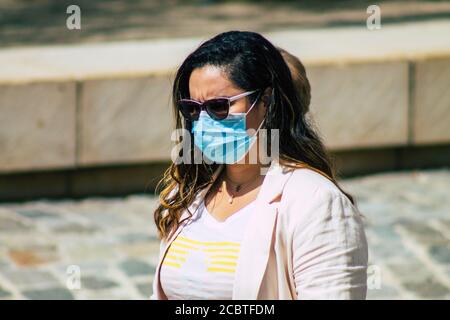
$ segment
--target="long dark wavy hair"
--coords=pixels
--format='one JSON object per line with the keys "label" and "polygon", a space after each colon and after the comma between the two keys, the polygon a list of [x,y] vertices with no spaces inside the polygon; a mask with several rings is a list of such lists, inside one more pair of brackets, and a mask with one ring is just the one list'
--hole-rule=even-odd
{"label": "long dark wavy hair", "polygon": [[[190,53],[178,69],[173,84],[172,97],[175,119],[177,129],[183,128],[190,129],[190,123],[184,120],[177,108],[178,99],[190,97],[189,86],[190,75],[194,69],[209,65],[219,67],[233,84],[245,91],[259,89],[263,90],[269,87],[273,89],[271,102],[267,107],[264,129],[279,129],[279,158],[280,164],[293,168],[308,167],[326,176],[338,186],[330,159],[321,140],[305,117],[305,113],[309,106],[304,103],[310,99],[303,99],[298,93],[303,92],[305,88],[296,88],[288,66],[279,50],[270,42],[259,33],[244,31],[228,31],[220,34],[204,42],[194,51]],[[170,233],[178,227],[181,214],[192,202],[200,190],[213,183],[213,174],[218,165],[203,163],[181,163],[172,163],[165,173],[157,188],[159,194],[160,204],[153,214],[160,238],[167,238]],[[247,97],[253,102],[258,92]],[[309,83],[306,90],[309,92]],[[347,195],[352,202],[353,198]]]}

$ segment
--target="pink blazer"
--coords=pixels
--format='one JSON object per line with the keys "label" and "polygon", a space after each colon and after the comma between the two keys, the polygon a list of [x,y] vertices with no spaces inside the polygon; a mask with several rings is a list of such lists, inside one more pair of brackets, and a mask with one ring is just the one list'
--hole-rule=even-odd
{"label": "pink blazer", "polygon": [[[250,300],[261,299],[365,299],[367,288],[367,272],[368,252],[363,223],[359,211],[341,191],[325,176],[308,168],[288,169],[273,160],[256,199],[257,214],[253,215],[242,243],[236,269],[232,299]],[[181,225],[169,237],[167,241],[162,240],[160,244],[159,260],[153,280],[153,292],[149,299],[166,300],[160,281],[160,268],[169,246],[185,225],[190,216],[186,210],[180,217]],[[189,208],[194,215],[208,188],[204,188]],[[219,174],[223,166],[216,171],[215,176]]]}

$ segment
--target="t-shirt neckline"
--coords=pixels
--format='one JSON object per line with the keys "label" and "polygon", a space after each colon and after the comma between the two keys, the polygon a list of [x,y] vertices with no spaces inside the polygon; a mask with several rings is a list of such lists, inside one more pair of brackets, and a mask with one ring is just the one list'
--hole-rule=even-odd
{"label": "t-shirt neckline", "polygon": [[220,227],[229,225],[231,223],[242,216],[243,215],[248,211],[252,209],[251,208],[255,202],[255,200],[254,200],[228,217],[225,221],[219,221],[215,218],[212,215],[208,210],[204,201],[202,201],[202,209],[206,219],[212,225]]}

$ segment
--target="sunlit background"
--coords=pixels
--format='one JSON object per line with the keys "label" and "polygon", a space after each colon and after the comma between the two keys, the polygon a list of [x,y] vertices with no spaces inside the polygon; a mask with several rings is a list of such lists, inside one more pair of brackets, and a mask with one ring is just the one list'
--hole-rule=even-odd
{"label": "sunlit background", "polygon": [[311,116],[333,157],[342,186],[356,198],[359,208],[366,217],[366,230],[369,242],[368,299],[450,299],[450,1],[312,1],[136,0],[132,1],[0,0],[0,299],[147,299],[150,295],[159,247],[152,213],[158,201],[153,189],[170,162],[172,119],[170,93],[174,72],[183,59],[203,41],[221,32],[232,30],[247,30],[260,32],[274,43],[300,58],[305,65],[312,88]]}

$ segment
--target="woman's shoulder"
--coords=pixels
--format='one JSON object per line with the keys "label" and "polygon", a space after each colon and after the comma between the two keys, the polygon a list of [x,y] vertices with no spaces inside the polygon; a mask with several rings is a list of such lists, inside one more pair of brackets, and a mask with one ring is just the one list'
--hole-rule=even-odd
{"label": "woman's shoulder", "polygon": [[334,181],[325,174],[317,170],[306,167],[301,168],[295,168],[285,186],[283,193],[291,194],[297,197],[304,197],[308,198],[315,197],[328,197],[345,196],[343,192],[339,188]]}
{"label": "woman's shoulder", "polygon": [[314,170],[307,168],[294,169],[284,188],[282,196],[283,208],[283,212],[294,225],[302,224],[313,221],[320,221],[339,220],[345,218],[358,219],[361,215],[358,209],[344,192],[330,179],[326,176]]}
{"label": "woman's shoulder", "polygon": [[284,203],[291,207],[300,208],[304,211],[316,211],[320,208],[325,208],[332,209],[336,207],[345,208],[356,209],[349,197],[339,188],[337,184],[326,175],[317,170],[305,167],[306,168],[298,168],[294,169],[290,177],[284,187],[282,197]]}

